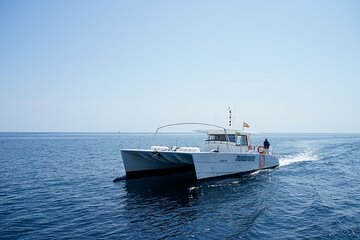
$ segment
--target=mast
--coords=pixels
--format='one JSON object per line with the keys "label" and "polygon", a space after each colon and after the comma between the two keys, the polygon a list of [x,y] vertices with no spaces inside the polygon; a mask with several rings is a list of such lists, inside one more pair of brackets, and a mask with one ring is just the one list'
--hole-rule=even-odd
{"label": "mast", "polygon": [[231,114],[231,109],[232,108],[228,107],[229,115],[229,127],[231,127],[232,121],[231,123],[232,112]]}

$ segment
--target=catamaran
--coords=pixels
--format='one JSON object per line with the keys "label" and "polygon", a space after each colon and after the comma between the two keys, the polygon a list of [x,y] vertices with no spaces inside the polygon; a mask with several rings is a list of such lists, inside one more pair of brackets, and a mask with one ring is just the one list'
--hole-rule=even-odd
{"label": "catamaran", "polygon": [[160,129],[180,125],[200,125],[212,128],[204,131],[207,136],[201,150],[199,147],[171,146],[152,146],[148,149],[122,149],[121,153],[127,177],[137,176],[170,172],[174,170],[190,170],[194,172],[197,179],[202,179],[232,175],[237,174],[247,174],[258,170],[279,167],[279,158],[271,153],[266,146],[256,146],[252,144],[251,133],[240,130],[229,129],[216,125],[204,123],[176,123],[163,126],[156,129],[155,136],[157,135]]}

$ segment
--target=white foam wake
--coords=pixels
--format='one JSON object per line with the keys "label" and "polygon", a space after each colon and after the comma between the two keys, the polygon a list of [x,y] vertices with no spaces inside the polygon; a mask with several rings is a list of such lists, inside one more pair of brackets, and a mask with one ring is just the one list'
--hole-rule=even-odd
{"label": "white foam wake", "polygon": [[284,166],[289,165],[294,163],[310,161],[314,161],[319,160],[319,157],[316,155],[315,150],[316,149],[311,148],[313,149],[306,149],[305,152],[299,153],[293,155],[285,156],[279,159],[279,162],[280,166]]}

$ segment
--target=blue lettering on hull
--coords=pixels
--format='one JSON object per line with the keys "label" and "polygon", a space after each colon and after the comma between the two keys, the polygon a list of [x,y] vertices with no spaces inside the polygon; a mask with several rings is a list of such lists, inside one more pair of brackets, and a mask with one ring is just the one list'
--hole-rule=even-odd
{"label": "blue lettering on hull", "polygon": [[236,159],[236,161],[255,161],[255,156],[251,155],[238,155]]}

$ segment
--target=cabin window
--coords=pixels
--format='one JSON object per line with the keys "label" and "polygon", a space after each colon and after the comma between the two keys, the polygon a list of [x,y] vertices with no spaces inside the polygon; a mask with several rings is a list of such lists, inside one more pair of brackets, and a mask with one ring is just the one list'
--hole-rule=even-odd
{"label": "cabin window", "polygon": [[235,135],[228,135],[229,141],[230,142],[235,142]]}
{"label": "cabin window", "polygon": [[[225,134],[212,134],[214,135],[209,135],[207,142],[208,141],[222,141],[226,142],[227,141],[226,136]],[[235,142],[235,136],[234,134],[230,134],[228,135],[229,141],[230,142]]]}
{"label": "cabin window", "polygon": [[248,145],[247,136],[245,135],[239,135],[241,136],[237,136],[236,143],[238,145],[242,146],[246,146]]}

